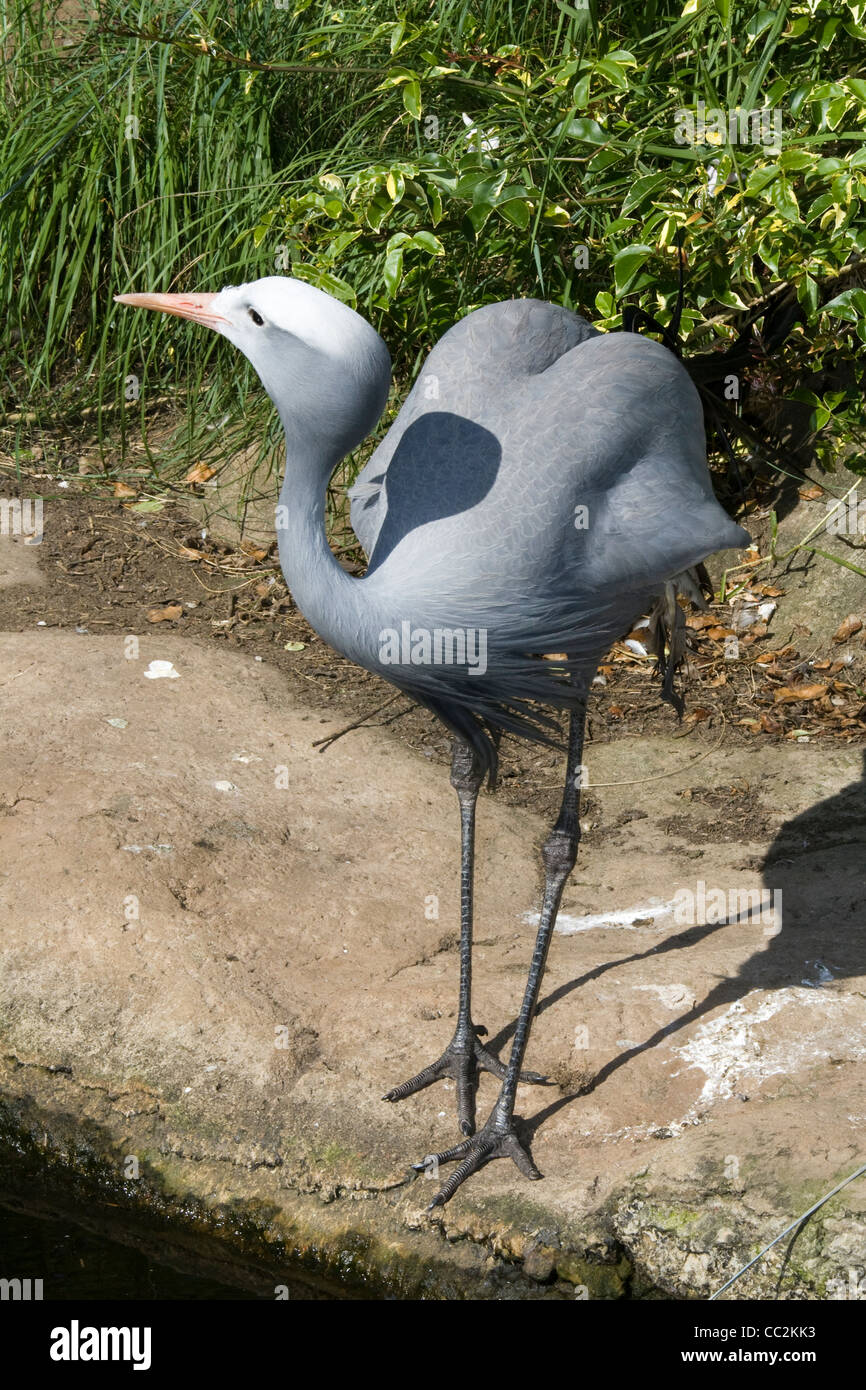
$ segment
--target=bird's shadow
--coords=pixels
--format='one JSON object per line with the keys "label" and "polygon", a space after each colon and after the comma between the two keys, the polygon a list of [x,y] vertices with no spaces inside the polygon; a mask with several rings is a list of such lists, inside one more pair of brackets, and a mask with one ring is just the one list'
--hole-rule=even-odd
{"label": "bird's shadow", "polygon": [[[766,945],[745,960],[736,974],[719,982],[701,1001],[635,1046],[627,1049],[605,1064],[580,1091],[564,1094],[523,1122],[523,1130],[530,1139],[552,1116],[590,1092],[598,1090],[631,1061],[722,1006],[731,1005],[754,990],[779,990],[795,986],[821,988],[836,980],[857,976],[866,971],[866,908],[863,867],[866,833],[866,752],[863,777],[783,824],[761,863],[765,899],[775,903],[782,925],[766,938]],[[756,919],[767,922],[767,907],[754,907],[720,921],[691,926],[642,951],[602,964],[552,991],[538,1003],[537,1015],[553,1007],[569,995],[621,966],[694,948],[711,935]],[[513,1035],[516,1023],[512,1022],[486,1043],[492,1051],[499,1052]],[[722,884],[723,889],[742,886]]]}
{"label": "bird's shadow", "polygon": [[[476,506],[490,491],[498,474],[502,453],[500,442],[490,431],[466,418],[451,412],[431,411],[416,419],[404,432],[386,469],[368,479],[360,509],[385,506],[386,510],[371,555],[367,573],[372,573],[410,532],[427,523],[465,512]],[[436,487],[429,486],[432,475],[436,477]]]}

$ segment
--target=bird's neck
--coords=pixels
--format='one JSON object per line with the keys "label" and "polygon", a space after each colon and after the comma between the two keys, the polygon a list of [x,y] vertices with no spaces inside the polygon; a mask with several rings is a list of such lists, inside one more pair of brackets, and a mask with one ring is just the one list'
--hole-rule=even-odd
{"label": "bird's neck", "polygon": [[375,584],[350,577],[340,566],[329,547],[326,529],[326,500],[329,481],[339,462],[368,436],[384,411],[390,383],[390,360],[384,343],[370,326],[352,316],[355,350],[341,359],[333,358],[294,341],[283,358],[269,360],[260,375],[279,412],[286,436],[286,471],[278,501],[277,530],[281,568],[295,603],[315,631],[337,650],[363,665],[383,624],[375,606]]}
{"label": "bird's neck", "polygon": [[366,584],[350,576],[340,565],[331,551],[326,532],[326,502],[329,479],[347,450],[337,444],[311,443],[309,433],[298,430],[292,422],[285,423],[287,444],[286,470],[278,501],[276,521],[280,566],[295,604],[317,634],[337,650],[355,660],[365,647],[365,633],[380,626]]}

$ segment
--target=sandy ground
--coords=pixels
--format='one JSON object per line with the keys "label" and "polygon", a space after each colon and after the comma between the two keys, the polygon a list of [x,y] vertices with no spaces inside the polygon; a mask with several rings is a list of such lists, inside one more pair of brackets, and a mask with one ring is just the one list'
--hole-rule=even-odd
{"label": "sandy ground", "polygon": [[[139,638],[33,629],[0,637],[3,752],[0,780],[3,1097],[15,1124],[73,1163],[71,1135],[86,1136],[90,1159],[128,1173],[131,1155],[141,1188],[208,1211],[242,1210],[323,1270],[342,1268],[350,1244],[354,1275],[407,1295],[487,1297],[641,1296],[651,1290],[702,1298],[861,1160],[866,1106],[864,1015],[863,753],[855,745],[730,747],[716,731],[591,745],[584,847],[566,893],[527,1062],[553,1079],[549,1088],[521,1087],[518,1108],[544,1181],[531,1185],[507,1162],[492,1163],[432,1218],[423,1211],[434,1189],[423,1177],[404,1183],[407,1164],[456,1140],[451,1082],[389,1106],[381,1093],[437,1056],[451,1035],[456,1001],[457,813],[445,766],[396,741],[387,729],[359,728],[322,753],[312,744],[347,721],[301,703],[267,661],[156,629]],[[506,1052],[532,949],[544,822],[532,811],[484,794],[479,817],[475,1017]],[[866,1182],[848,1188],[737,1286],[741,1297],[825,1298],[866,1266]],[[33,548],[2,561],[18,583],[38,584]],[[482,1077],[479,1115],[492,1105],[497,1083]],[[741,895],[752,889],[771,898],[760,912]],[[155,661],[178,673],[153,679]]]}

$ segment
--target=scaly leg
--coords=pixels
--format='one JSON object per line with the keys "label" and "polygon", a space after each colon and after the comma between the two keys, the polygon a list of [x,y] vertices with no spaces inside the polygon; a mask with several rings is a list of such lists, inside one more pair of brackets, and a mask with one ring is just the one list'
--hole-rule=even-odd
{"label": "scaly leg", "polygon": [[[488,1030],[474,1024],[471,1017],[471,988],[475,814],[477,798],[484,774],[470,745],[462,739],[455,737],[452,750],[451,780],[459,799],[461,823],[461,905],[460,972],[458,1016],[455,1034],[442,1056],[415,1076],[388,1092],[383,1099],[393,1102],[399,1101],[445,1077],[451,1077],[456,1081],[458,1120],[461,1132],[471,1136],[475,1129],[475,1098],[479,1070],[487,1070],[501,1079],[506,1078],[506,1067],[478,1039]],[[519,1079],[528,1082],[542,1083],[546,1079],[534,1073],[525,1073]]]}
{"label": "scaly leg", "polygon": [[511,1055],[500,1095],[486,1123],[478,1133],[444,1152],[426,1157],[421,1163],[414,1165],[417,1170],[438,1171],[439,1164],[460,1159],[459,1164],[429,1206],[444,1205],[467,1178],[492,1158],[511,1157],[525,1176],[535,1180],[542,1176],[516,1134],[513,1116],[518,1081],[523,1079],[521,1070],[553,931],[565,883],[576,861],[579,838],[579,772],[582,762],[586,707],[585,698],[571,714],[565,787],[559,816],[543,847],[542,854],[545,871],[545,888],[538,932],[523,1001],[517,1022]]}

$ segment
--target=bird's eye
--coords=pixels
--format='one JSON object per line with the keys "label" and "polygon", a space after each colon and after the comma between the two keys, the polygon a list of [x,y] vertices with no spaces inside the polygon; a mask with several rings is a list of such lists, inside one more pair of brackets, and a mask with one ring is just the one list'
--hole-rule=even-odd
{"label": "bird's eye", "polygon": [[248,311],[250,317],[256,326],[261,326],[265,323],[262,317],[255,309],[250,308]]}

